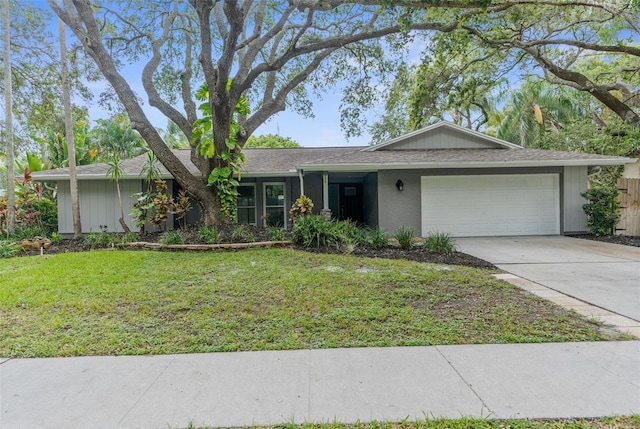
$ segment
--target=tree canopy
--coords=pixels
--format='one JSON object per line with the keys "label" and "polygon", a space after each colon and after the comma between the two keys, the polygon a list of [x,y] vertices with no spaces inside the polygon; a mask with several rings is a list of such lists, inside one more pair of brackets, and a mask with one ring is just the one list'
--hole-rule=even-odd
{"label": "tree canopy", "polygon": [[244,148],[297,148],[302,146],[299,143],[288,137],[284,137],[276,134],[266,134],[268,135],[251,136],[248,138]]}
{"label": "tree canopy", "polygon": [[[364,110],[378,99],[377,90],[386,78],[395,76],[407,47],[422,37],[425,44],[434,38],[437,48],[432,59],[426,51],[424,68],[416,70],[428,78],[442,74],[431,89],[454,95],[432,99],[450,107],[463,102],[455,113],[472,121],[472,107],[484,114],[480,98],[493,86],[496,74],[505,76],[523,64],[537,64],[547,77],[587,92],[630,125],[639,121],[630,100],[635,99],[638,49],[630,42],[638,33],[635,2],[615,2],[519,0],[515,1],[363,0],[342,1],[332,0],[139,0],[96,3],[80,0],[48,1],[49,6],[69,26],[116,93],[132,124],[162,163],[203,208],[205,224],[221,223],[219,194],[207,183],[212,171],[229,173],[226,180],[233,180],[229,160],[244,147],[250,135],[271,116],[287,108],[308,116],[312,114],[310,98],[340,82],[348,81],[343,100],[343,126],[348,130],[357,130]],[[138,95],[120,70],[124,64],[143,62],[140,77],[148,103],[173,122],[191,143],[191,159],[200,172],[192,174],[169,149],[143,109]],[[582,52],[607,55],[602,60],[620,59],[621,69],[614,75],[592,76],[578,67]],[[194,96],[204,82],[207,89],[207,110],[197,105]],[[424,111],[410,117],[417,123],[421,117],[435,118],[438,112]],[[214,150],[201,151],[201,139],[211,139]],[[449,55],[462,46],[474,56]],[[459,72],[466,70],[475,72],[471,79]],[[632,67],[621,66],[629,57]],[[428,100],[413,103],[422,108]],[[447,65],[445,73],[435,69]],[[622,96],[611,93],[617,88]]]}
{"label": "tree canopy", "polygon": [[[482,13],[472,14],[462,11],[457,14],[457,24],[451,31],[437,33],[425,50],[419,64],[405,67],[405,71],[381,98],[387,105],[385,112],[372,128],[373,139],[380,140],[427,125],[445,117],[463,126],[497,132],[503,118],[498,110],[506,103],[522,107],[527,103],[513,99],[514,91],[520,93],[520,82],[527,81],[529,86],[522,93],[538,91],[538,100],[546,99],[549,108],[550,97],[558,97],[555,109],[561,108],[562,101],[571,98],[580,106],[581,114],[587,115],[602,128],[610,115],[618,117],[621,122],[633,126],[639,123],[640,58],[639,53],[640,32],[637,2],[547,2],[527,1],[518,3],[494,2]],[[533,121],[537,101],[530,98],[528,121]],[[533,124],[519,121],[527,133],[536,132]],[[542,83],[532,83],[543,79],[550,83],[543,91]],[[507,135],[505,122],[499,134]],[[512,133],[516,123],[512,121]]]}

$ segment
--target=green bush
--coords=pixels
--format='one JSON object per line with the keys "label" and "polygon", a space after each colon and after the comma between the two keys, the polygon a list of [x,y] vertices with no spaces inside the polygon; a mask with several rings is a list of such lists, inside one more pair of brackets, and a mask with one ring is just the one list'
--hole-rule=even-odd
{"label": "green bush", "polygon": [[426,238],[423,244],[423,249],[429,252],[447,255],[454,253],[456,251],[456,247],[455,240],[450,234],[446,233],[434,232],[436,233],[430,233]]}
{"label": "green bush", "polygon": [[11,236],[13,240],[19,241],[25,239],[29,239],[33,238],[37,236],[47,236],[44,230],[40,224],[33,224],[29,226],[22,224],[16,226],[13,234]]}
{"label": "green bush", "polygon": [[366,237],[366,245],[374,249],[379,249],[383,248],[388,245],[388,234],[378,228],[370,228],[365,231]]}
{"label": "green bush", "polygon": [[92,249],[101,248],[113,247],[114,244],[119,242],[119,239],[117,235],[112,233],[107,232],[107,228],[103,225],[101,228],[101,232],[97,233],[91,233],[85,234],[84,239],[85,243]]}
{"label": "green bush", "polygon": [[590,233],[597,235],[613,235],[615,232],[615,228],[620,218],[620,204],[617,198],[619,192],[616,188],[604,187],[595,187],[581,194],[588,202],[582,206],[584,211],[587,216],[587,228]]}
{"label": "green bush", "polygon": [[138,239],[138,235],[135,231],[131,231],[127,233],[126,233],[121,236],[120,241],[122,243],[129,243],[136,242]]}
{"label": "green bush", "polygon": [[284,237],[284,232],[282,228],[274,227],[269,227],[268,230],[269,241],[283,241]]}
{"label": "green bush", "polygon": [[7,240],[0,240],[0,258],[10,258],[16,256],[20,252],[21,248],[15,242]]}
{"label": "green bush", "polygon": [[238,242],[255,242],[256,240],[254,235],[248,228],[248,224],[238,224],[234,229],[232,233],[232,240]]}
{"label": "green bush", "polygon": [[198,239],[206,244],[218,244],[220,240],[218,232],[215,227],[209,227],[204,225],[199,228],[198,233]]}
{"label": "green bush", "polygon": [[184,244],[184,240],[183,236],[180,231],[172,230],[168,230],[162,234],[159,240],[161,244]]}
{"label": "green bush", "polygon": [[292,231],[294,242],[306,247],[317,246],[315,247],[326,246],[336,244],[336,240],[333,222],[329,221],[322,215],[308,215],[300,218],[295,224]]}
{"label": "green bush", "polygon": [[366,244],[366,233],[364,229],[359,227],[356,223],[348,220],[343,220],[341,221],[334,221],[331,228],[335,243],[338,244],[347,244],[355,246]]}
{"label": "green bush", "polygon": [[404,249],[409,249],[413,246],[414,230],[409,227],[399,227],[395,233],[395,237],[397,241],[399,246]]}
{"label": "green bush", "polygon": [[32,199],[22,203],[18,206],[17,215],[17,220],[20,225],[25,227],[38,229],[40,233],[35,235],[49,236],[58,230],[58,213],[56,203],[47,199]]}
{"label": "green bush", "polygon": [[57,232],[53,232],[51,235],[50,239],[53,245],[57,245],[61,243],[63,238],[61,234]]}

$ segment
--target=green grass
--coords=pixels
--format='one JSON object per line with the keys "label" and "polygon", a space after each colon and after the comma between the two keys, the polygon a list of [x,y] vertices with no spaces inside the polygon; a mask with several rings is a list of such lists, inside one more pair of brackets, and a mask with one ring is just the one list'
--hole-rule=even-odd
{"label": "green grass", "polygon": [[[292,423],[270,426],[254,426],[246,428],[253,429],[375,429],[635,429],[640,427],[640,415],[607,417],[595,419],[533,420],[506,420],[465,418],[455,419],[427,419],[414,422],[383,422],[375,421],[367,423],[360,423],[349,425],[335,422],[315,424],[309,423],[300,425]],[[194,429],[198,426],[189,424],[187,429]]]}
{"label": "green grass", "polygon": [[96,251],[0,260],[0,357],[15,357],[146,354],[350,347],[488,343],[581,341],[629,338],[622,335],[604,333],[598,325],[474,269],[461,267],[446,269],[441,266],[398,260],[364,259],[334,255],[320,255],[287,249],[265,249],[230,253],[185,253],[129,251]]}

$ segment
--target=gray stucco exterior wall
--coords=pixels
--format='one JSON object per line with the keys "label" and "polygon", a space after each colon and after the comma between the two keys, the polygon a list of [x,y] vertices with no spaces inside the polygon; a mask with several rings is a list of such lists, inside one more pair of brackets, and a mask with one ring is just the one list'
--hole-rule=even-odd
{"label": "gray stucco exterior wall", "polygon": [[[577,171],[583,167],[569,167],[577,170],[569,172],[572,176],[569,180],[564,179],[565,167],[548,167],[544,168],[498,168],[476,169],[441,169],[419,170],[382,170],[378,172],[378,199],[379,227],[389,233],[393,233],[401,226],[413,228],[416,234],[420,234],[422,226],[421,213],[421,176],[471,175],[522,174],[539,174],[558,173],[560,178],[560,233],[582,231],[565,228],[565,224],[570,218],[572,228],[579,228],[581,215],[577,210],[575,194],[579,195],[580,181],[579,177],[584,177],[583,183],[586,187],[586,166],[583,172]],[[395,184],[398,179],[402,180],[404,187],[402,192],[397,190]],[[570,195],[571,203],[566,197]]]}

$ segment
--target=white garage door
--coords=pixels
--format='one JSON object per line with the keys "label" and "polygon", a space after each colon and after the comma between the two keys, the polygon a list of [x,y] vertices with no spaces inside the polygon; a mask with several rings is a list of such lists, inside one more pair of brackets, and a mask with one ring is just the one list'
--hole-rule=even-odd
{"label": "white garage door", "polygon": [[421,182],[422,236],[431,232],[446,232],[456,236],[552,235],[560,233],[559,178],[557,174],[535,174],[531,175],[437,176],[423,176]]}

